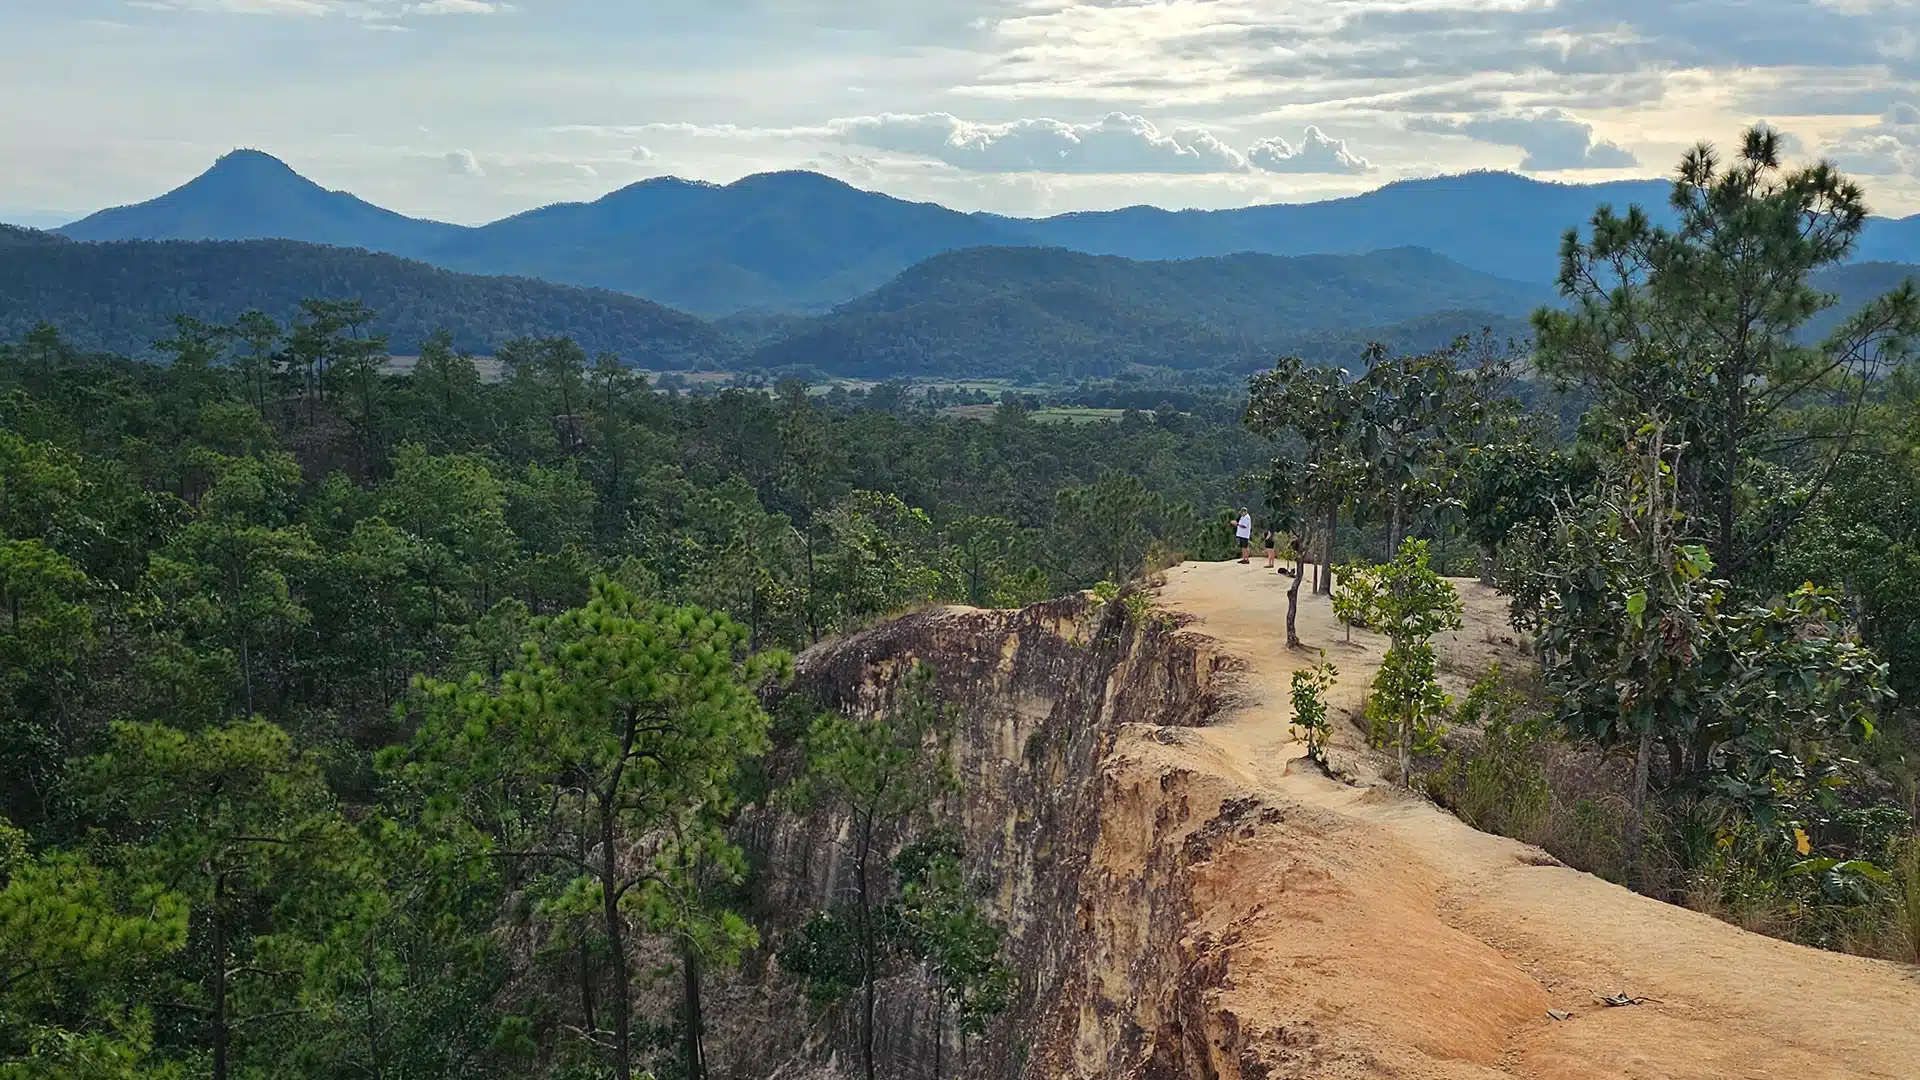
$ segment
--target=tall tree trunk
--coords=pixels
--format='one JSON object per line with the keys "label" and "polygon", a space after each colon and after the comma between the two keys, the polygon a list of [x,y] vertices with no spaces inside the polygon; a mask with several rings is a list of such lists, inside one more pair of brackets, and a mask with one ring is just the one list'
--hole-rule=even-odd
{"label": "tall tree trunk", "polygon": [[934,1047],[933,1080],[939,1080],[942,1075],[942,1062],[944,1046],[944,1009],[936,993],[933,1007],[934,1031]]}
{"label": "tall tree trunk", "polygon": [[1653,738],[1651,726],[1641,732],[1637,748],[1629,812],[1624,839],[1628,855],[1630,869],[1635,885],[1644,889],[1646,882],[1644,855],[1644,816]]}
{"label": "tall tree trunk", "polygon": [[583,936],[577,947],[580,996],[582,1013],[583,1030],[590,1033],[597,1030],[597,1011],[594,996],[593,977],[589,946]]}
{"label": "tall tree trunk", "polygon": [[698,953],[691,943],[682,943],[684,1035],[684,1051],[687,1080],[705,1080],[707,1072],[704,1056],[703,1033],[703,1015],[701,993],[701,973]]}
{"label": "tall tree trunk", "polygon": [[1298,601],[1306,566],[1302,558],[1299,546],[1297,544],[1295,550],[1293,580],[1288,591],[1288,604],[1286,620],[1287,644],[1289,648],[1296,648],[1300,646],[1296,625]]}
{"label": "tall tree trunk", "polygon": [[363,957],[363,982],[366,993],[364,1035],[368,1044],[369,1074],[373,1080],[385,1080],[379,1036],[378,984],[375,948],[375,937],[370,934],[364,946]]}
{"label": "tall tree trunk", "polygon": [[809,510],[809,521],[803,537],[806,553],[807,574],[806,619],[810,642],[816,644],[820,641],[820,636],[817,623],[815,543],[811,515]]}
{"label": "tall tree trunk", "polygon": [[227,1004],[227,984],[229,968],[229,945],[226,930],[226,875],[224,871],[216,871],[214,877],[214,896],[211,908],[213,968],[212,975],[213,983],[210,1021],[211,1033],[212,1080],[229,1080],[229,1022]]}
{"label": "tall tree trunk", "polygon": [[[1744,401],[1740,379],[1728,379],[1726,389],[1728,400],[1728,417],[1724,433],[1725,445],[1721,448],[1723,474],[1717,507],[1719,518],[1714,555],[1716,568],[1722,575],[1731,576],[1736,569],[1734,557],[1735,535],[1735,501],[1740,450],[1738,432],[1743,424]],[[1664,448],[1657,444],[1656,455]]]}
{"label": "tall tree trunk", "polygon": [[1403,491],[1404,485],[1397,485],[1392,492],[1388,520],[1386,561],[1391,562],[1399,551],[1400,541]]}
{"label": "tall tree trunk", "polygon": [[871,922],[868,874],[868,860],[872,844],[873,822],[870,814],[862,820],[856,860],[857,909],[863,995],[860,1037],[864,1080],[876,1080],[874,1052],[876,1001],[874,939]]}
{"label": "tall tree trunk", "polygon": [[247,633],[243,630],[240,635],[240,660],[243,671],[243,683],[247,718],[252,718],[254,711],[254,691],[251,667],[249,639]]}
{"label": "tall tree trunk", "polygon": [[1319,595],[1329,595],[1333,584],[1333,566],[1340,510],[1337,504],[1328,509],[1326,519],[1321,564],[1317,576],[1315,592]]}
{"label": "tall tree trunk", "polygon": [[618,905],[614,820],[614,811],[611,798],[604,797],[600,800],[602,857],[601,880],[604,916],[609,947],[612,957],[614,1023],[616,1070],[617,1080],[632,1080],[631,1049],[631,1004],[627,955],[624,946],[624,928]]}

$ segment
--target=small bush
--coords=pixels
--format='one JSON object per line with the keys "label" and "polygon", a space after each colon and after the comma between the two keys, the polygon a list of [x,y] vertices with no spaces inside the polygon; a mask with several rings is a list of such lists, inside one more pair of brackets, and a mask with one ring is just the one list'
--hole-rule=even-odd
{"label": "small bush", "polygon": [[1896,893],[1893,904],[1892,918],[1904,959],[1920,965],[1920,834],[1916,834],[1903,844],[1893,864],[1893,875]]}
{"label": "small bush", "polygon": [[1553,800],[1542,758],[1543,745],[1548,738],[1543,717],[1519,713],[1526,699],[1506,686],[1496,664],[1471,688],[1454,717],[1461,726],[1479,729],[1479,737],[1470,750],[1450,750],[1441,769],[1428,779],[1428,791],[1440,802],[1474,827],[1536,844],[1544,843]]}
{"label": "small bush", "polygon": [[1296,734],[1306,745],[1308,757],[1323,767],[1327,765],[1326,748],[1331,732],[1325,695],[1334,685],[1338,672],[1334,665],[1325,661],[1323,652],[1323,662],[1312,668],[1293,671],[1291,679],[1292,725]]}
{"label": "small bush", "polygon": [[1381,589],[1380,567],[1364,562],[1351,562],[1337,568],[1330,598],[1335,615],[1345,630],[1346,640],[1350,641],[1352,626],[1370,627],[1375,621]]}

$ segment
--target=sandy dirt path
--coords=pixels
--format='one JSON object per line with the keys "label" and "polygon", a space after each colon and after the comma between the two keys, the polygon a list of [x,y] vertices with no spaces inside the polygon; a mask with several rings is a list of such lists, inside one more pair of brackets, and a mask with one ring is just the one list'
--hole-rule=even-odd
{"label": "sandy dirt path", "polygon": [[[1239,705],[1215,726],[1170,737],[1143,726],[1125,750],[1140,765],[1197,777],[1220,801],[1256,799],[1266,810],[1228,845],[1194,866],[1192,939],[1226,951],[1226,970],[1210,1003],[1237,1046],[1214,1065],[1221,1077],[1485,1077],[1804,1080],[1847,1077],[1920,1080],[1920,968],[1854,958],[1781,943],[1558,866],[1540,850],[1482,833],[1371,775],[1361,733],[1349,720],[1385,646],[1362,631],[1346,646],[1326,601],[1302,590],[1299,626],[1305,649],[1284,647],[1287,579],[1256,563],[1188,564],[1169,570],[1159,601],[1247,664]],[[1336,754],[1353,763],[1359,783],[1340,783],[1305,765],[1289,730],[1288,675],[1319,660],[1321,650],[1341,668],[1333,703]],[[1476,670],[1494,658],[1524,662],[1505,625],[1505,601],[1479,585],[1461,581],[1468,625],[1441,645],[1457,670]],[[1610,1008],[1597,999],[1619,992],[1646,1002]]]}

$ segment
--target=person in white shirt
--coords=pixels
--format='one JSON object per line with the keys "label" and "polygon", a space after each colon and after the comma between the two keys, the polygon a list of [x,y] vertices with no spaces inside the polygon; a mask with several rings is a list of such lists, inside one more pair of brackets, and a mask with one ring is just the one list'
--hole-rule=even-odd
{"label": "person in white shirt", "polygon": [[1248,510],[1243,507],[1236,525],[1236,536],[1239,541],[1241,551],[1239,562],[1243,564],[1250,564],[1251,539],[1253,528],[1253,521]]}

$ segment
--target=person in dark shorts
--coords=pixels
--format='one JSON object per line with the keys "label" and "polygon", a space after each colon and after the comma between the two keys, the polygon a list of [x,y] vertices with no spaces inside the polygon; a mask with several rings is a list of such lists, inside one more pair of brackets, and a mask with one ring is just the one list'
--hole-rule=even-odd
{"label": "person in dark shorts", "polygon": [[1240,550],[1239,563],[1244,564],[1249,564],[1250,560],[1253,525],[1253,521],[1247,508],[1243,507],[1235,524],[1235,534]]}
{"label": "person in dark shorts", "polygon": [[1276,568],[1276,545],[1277,541],[1276,534],[1273,528],[1269,527],[1263,534],[1262,540],[1266,561],[1266,568]]}

